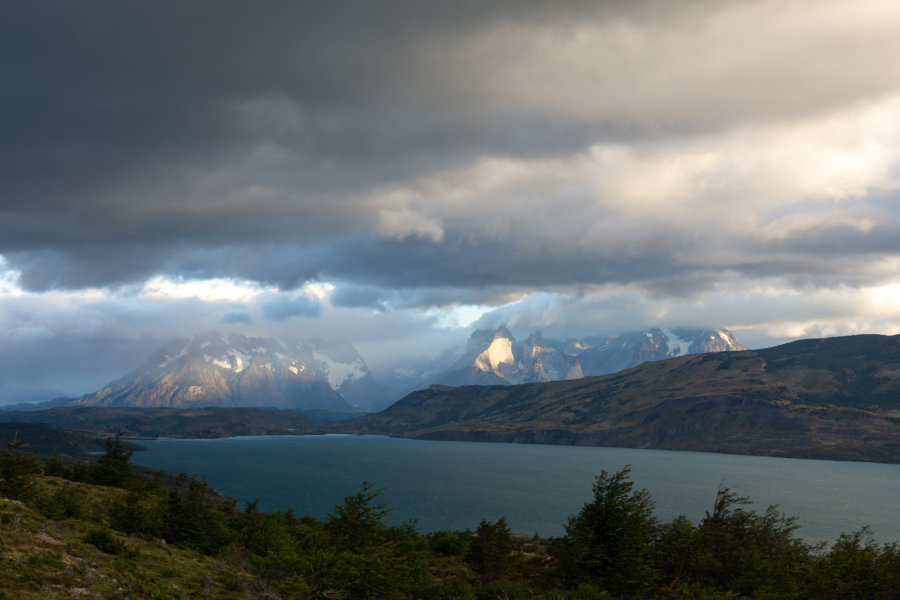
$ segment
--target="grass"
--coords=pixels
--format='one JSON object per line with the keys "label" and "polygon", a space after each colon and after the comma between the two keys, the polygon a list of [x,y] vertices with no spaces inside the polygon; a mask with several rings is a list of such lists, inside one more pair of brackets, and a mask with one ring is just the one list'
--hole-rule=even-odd
{"label": "grass", "polygon": [[222,561],[168,545],[163,540],[149,540],[129,536],[109,528],[108,516],[99,508],[115,497],[124,494],[124,490],[74,483],[46,477],[41,479],[42,494],[51,494],[62,488],[72,487],[84,496],[85,508],[81,518],[66,517],[54,520],[17,501],[0,498],[0,600],[48,600],[78,598],[121,599],[235,599],[247,597],[251,576]]}

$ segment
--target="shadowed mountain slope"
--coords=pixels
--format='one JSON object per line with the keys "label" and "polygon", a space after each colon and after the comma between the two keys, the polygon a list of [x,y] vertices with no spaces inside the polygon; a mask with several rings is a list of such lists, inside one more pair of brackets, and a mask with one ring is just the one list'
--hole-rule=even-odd
{"label": "shadowed mountain slope", "polygon": [[701,354],[648,363],[616,374],[575,380],[507,386],[432,387],[409,395],[384,411],[345,423],[345,431],[434,439],[592,445],[708,451],[781,456],[900,462],[900,336],[865,335],[800,341],[764,350]]}

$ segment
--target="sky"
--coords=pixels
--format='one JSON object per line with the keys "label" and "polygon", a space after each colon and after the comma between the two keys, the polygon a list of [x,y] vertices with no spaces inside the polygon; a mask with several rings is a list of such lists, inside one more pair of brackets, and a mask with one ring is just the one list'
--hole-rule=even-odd
{"label": "sky", "polygon": [[734,1],[427,0],[234,2],[0,0],[0,403],[88,393],[136,366],[157,346],[174,337],[212,330],[303,339],[322,338],[352,342],[376,373],[414,366],[464,342],[473,329],[508,325],[518,336],[536,330],[557,338],[619,333],[657,326],[728,327],[750,348],[801,338],[867,333],[900,334],[900,4],[894,0]]}

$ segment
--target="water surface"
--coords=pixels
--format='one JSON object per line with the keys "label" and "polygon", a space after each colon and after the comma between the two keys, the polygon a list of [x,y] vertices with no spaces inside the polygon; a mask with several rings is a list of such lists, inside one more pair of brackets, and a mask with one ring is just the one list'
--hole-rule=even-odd
{"label": "water surface", "polygon": [[870,525],[879,541],[900,540],[900,465],[757,457],[693,452],[539,445],[422,441],[373,436],[262,436],[204,440],[161,440],[144,443],[148,451],[134,453],[133,462],[166,470],[205,476],[216,490],[242,501],[258,500],[264,510],[289,509],[323,519],[346,496],[356,492],[365,479],[384,489],[382,500],[392,511],[389,521],[399,524],[414,518],[420,531],[476,528],[481,519],[494,520],[504,515],[515,533],[561,535],[569,515],[575,514],[590,497],[593,478],[603,469],[613,472],[631,464],[635,487],[648,489],[655,501],[657,516],[666,521],[682,514],[696,522],[711,510],[720,484],[753,501],[752,507],[762,511],[772,503],[787,515],[798,516],[801,536],[810,541],[834,541],[839,534]]}

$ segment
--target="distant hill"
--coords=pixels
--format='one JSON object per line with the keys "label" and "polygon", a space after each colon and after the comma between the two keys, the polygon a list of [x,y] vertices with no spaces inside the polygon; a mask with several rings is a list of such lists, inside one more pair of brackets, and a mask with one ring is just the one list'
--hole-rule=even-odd
{"label": "distant hill", "polygon": [[435,384],[456,386],[475,385],[515,384],[576,379],[586,376],[614,373],[646,362],[698,353],[745,350],[734,334],[724,329],[676,329],[658,328],[612,336],[593,336],[563,342],[546,338],[539,332],[534,332],[522,342],[518,342],[506,327],[495,330],[476,330],[468,340],[465,352],[453,365],[432,379]]}
{"label": "distant hill", "polygon": [[436,386],[408,395],[383,412],[344,423],[344,431],[432,439],[592,445],[709,451],[746,454],[900,462],[900,336],[865,335],[794,342],[765,350],[699,354],[652,362],[611,375],[566,381],[505,386]]}
{"label": "distant hill", "polygon": [[49,457],[56,453],[67,456],[79,456],[92,452],[103,452],[105,448],[105,441],[96,435],[80,431],[68,431],[42,423],[20,422],[0,422],[0,445],[5,448],[6,444],[17,440],[26,442],[22,448],[27,451],[33,452],[43,457]]}
{"label": "distant hill", "polygon": [[257,409],[253,408],[226,408],[212,407],[188,409],[120,407],[64,407],[44,411],[14,412],[0,412],[0,422],[45,423],[60,428],[103,434],[113,434],[121,430],[128,436],[159,437],[217,438],[244,435],[269,435],[311,433],[320,433],[326,430],[327,424],[293,411]]}

